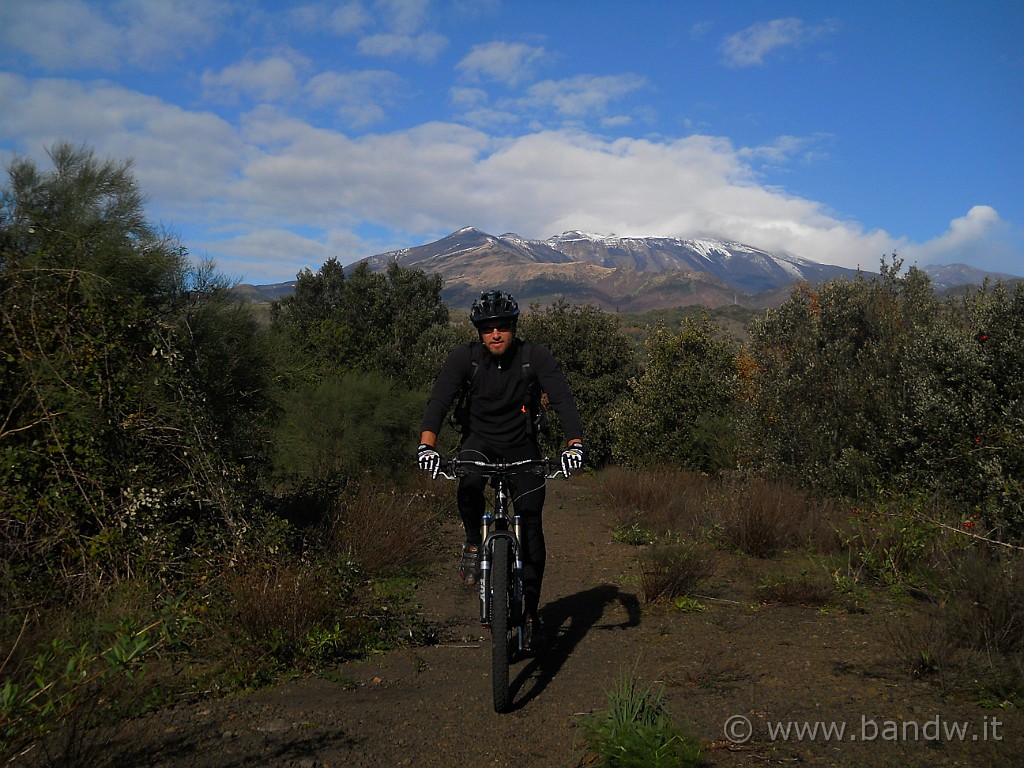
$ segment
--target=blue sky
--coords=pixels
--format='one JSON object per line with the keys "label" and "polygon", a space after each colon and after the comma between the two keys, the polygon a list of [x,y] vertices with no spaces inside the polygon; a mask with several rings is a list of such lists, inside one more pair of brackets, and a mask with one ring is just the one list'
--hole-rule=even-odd
{"label": "blue sky", "polygon": [[723,238],[824,262],[876,270],[882,255],[897,252],[908,263],[966,263],[994,271],[1024,274],[1024,5],[1017,0],[841,2],[654,0],[364,0],[298,3],[215,0],[1,0],[0,5],[0,160],[26,155],[46,165],[45,149],[61,139],[85,144],[104,157],[132,160],[153,221],[180,237],[194,258],[211,257],[223,273],[246,282],[279,283],[334,256],[344,263],[387,250],[430,242],[464,226],[542,240],[573,228],[597,233]]}

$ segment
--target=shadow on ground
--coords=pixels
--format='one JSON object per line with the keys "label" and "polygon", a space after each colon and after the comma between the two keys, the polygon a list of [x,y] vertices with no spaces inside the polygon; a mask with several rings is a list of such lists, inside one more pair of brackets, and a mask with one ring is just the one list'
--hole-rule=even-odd
{"label": "shadow on ground", "polygon": [[[539,696],[559,671],[585,636],[592,631],[621,631],[639,625],[641,612],[639,602],[634,594],[624,592],[614,585],[606,584],[560,598],[545,606],[542,612],[549,638],[547,647],[542,654],[531,658],[510,683],[514,699],[513,709],[520,709]],[[602,623],[607,607],[618,604],[628,613],[625,622]]]}

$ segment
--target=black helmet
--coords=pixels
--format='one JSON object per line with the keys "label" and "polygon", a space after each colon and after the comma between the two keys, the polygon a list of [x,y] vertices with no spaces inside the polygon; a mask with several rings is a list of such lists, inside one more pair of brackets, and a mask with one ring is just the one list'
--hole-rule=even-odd
{"label": "black helmet", "polygon": [[515,323],[520,313],[518,305],[514,298],[509,294],[498,290],[492,290],[481,294],[480,298],[474,301],[470,313],[470,320],[476,326],[489,322],[501,320],[507,320]]}

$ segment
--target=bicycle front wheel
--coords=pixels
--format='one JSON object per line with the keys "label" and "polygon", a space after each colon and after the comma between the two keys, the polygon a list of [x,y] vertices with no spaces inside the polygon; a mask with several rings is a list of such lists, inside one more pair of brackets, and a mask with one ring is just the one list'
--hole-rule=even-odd
{"label": "bicycle front wheel", "polygon": [[500,713],[509,712],[512,702],[512,696],[509,687],[509,667],[511,662],[513,637],[516,630],[512,620],[512,546],[509,538],[499,537],[493,541],[491,573],[492,684],[494,710]]}

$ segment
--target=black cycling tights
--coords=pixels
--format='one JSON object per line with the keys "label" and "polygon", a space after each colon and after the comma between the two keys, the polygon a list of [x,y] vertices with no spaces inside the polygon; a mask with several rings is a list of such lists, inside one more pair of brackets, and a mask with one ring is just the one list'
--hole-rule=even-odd
{"label": "black cycling tights", "polygon": [[[511,477],[513,506],[522,519],[524,531],[523,550],[523,578],[525,609],[528,615],[535,615],[538,606],[546,559],[546,550],[542,522],[542,513],[545,496],[545,479],[538,475],[526,473]],[[467,543],[479,545],[481,541],[481,519],[487,504],[485,492],[487,479],[479,476],[469,476],[461,478],[457,494],[457,504],[464,525]],[[497,450],[471,434],[462,442],[458,458],[465,460],[482,460],[492,462],[500,460],[512,461],[541,458],[539,449],[533,441]]]}

